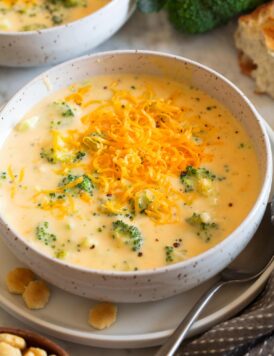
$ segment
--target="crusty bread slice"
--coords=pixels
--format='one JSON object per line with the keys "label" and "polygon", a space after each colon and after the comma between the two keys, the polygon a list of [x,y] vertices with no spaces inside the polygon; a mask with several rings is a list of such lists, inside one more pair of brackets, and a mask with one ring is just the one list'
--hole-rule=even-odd
{"label": "crusty bread slice", "polygon": [[236,47],[240,50],[239,60],[241,68],[244,73],[252,76],[256,81],[256,91],[260,93],[267,93],[274,98],[274,1],[273,1],[261,6],[251,13],[240,17],[238,23],[238,28],[235,34],[235,39]]}

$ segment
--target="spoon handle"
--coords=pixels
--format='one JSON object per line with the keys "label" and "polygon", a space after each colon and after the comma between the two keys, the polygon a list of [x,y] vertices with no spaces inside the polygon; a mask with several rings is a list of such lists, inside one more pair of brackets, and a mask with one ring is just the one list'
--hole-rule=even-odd
{"label": "spoon handle", "polygon": [[195,321],[201,313],[204,308],[208,303],[213,296],[226,282],[220,281],[214,285],[206,292],[200,298],[186,316],[173,333],[155,355],[156,356],[173,356],[183,340],[184,340],[190,328]]}

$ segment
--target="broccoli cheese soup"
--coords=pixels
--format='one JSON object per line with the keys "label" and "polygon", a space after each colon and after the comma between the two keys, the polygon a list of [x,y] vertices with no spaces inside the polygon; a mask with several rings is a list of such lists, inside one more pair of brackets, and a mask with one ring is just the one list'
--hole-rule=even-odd
{"label": "broccoli cheese soup", "polygon": [[50,256],[76,265],[103,270],[134,271],[162,266],[185,260],[202,253],[220,242],[237,227],[249,212],[259,192],[260,177],[257,158],[249,137],[242,126],[225,107],[204,92],[192,87],[156,77],[124,74],[95,77],[82,83],[77,83],[46,98],[25,115],[9,135],[0,150],[0,213],[12,228],[32,245]]}
{"label": "broccoli cheese soup", "polygon": [[96,11],[111,1],[109,0],[0,0],[0,31],[6,31],[10,32],[19,31],[26,31],[39,30],[74,21],[90,14]]}

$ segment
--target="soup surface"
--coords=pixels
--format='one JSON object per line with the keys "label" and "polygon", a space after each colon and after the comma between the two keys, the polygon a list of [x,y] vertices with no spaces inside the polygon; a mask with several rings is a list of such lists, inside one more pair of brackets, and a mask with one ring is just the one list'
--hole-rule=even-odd
{"label": "soup surface", "polygon": [[96,11],[111,1],[112,0],[0,0],[0,31],[27,31],[38,30],[47,28],[65,23],[71,22],[86,16]]}
{"label": "soup surface", "polygon": [[214,99],[198,89],[156,77],[125,75],[99,76],[83,83],[79,83],[48,97],[33,108],[10,133],[0,151],[0,213],[15,231],[40,250],[52,256],[74,264],[96,269],[128,271],[158,267],[184,260],[201,253],[217,244],[236,228],[247,215],[258,194],[260,179],[257,158],[247,133],[229,111]]}

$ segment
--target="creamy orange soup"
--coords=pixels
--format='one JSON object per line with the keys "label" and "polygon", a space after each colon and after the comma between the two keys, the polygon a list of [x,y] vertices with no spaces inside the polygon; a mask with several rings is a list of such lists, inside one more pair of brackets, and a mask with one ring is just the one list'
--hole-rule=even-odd
{"label": "creamy orange soup", "polygon": [[5,31],[9,32],[16,31],[25,31],[38,30],[47,28],[65,23],[71,22],[86,16],[98,10],[112,0],[0,0],[0,31]]}
{"label": "creamy orange soup", "polygon": [[258,194],[260,179],[257,158],[250,139],[242,126],[227,109],[214,99],[198,89],[156,77],[128,75],[98,76],[83,83],[79,83],[48,97],[33,108],[11,132],[0,150],[0,213],[15,231],[26,239],[29,243],[50,256],[81,266],[104,270],[132,271],[158,267],[181,261],[202,253],[220,242],[237,227],[249,212]]}

